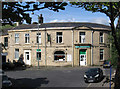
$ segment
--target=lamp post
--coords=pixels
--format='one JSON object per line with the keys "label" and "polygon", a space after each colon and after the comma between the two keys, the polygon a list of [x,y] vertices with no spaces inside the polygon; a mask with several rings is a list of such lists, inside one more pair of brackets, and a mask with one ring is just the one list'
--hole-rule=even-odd
{"label": "lamp post", "polygon": [[[43,21],[43,18],[41,13],[40,16],[33,13],[31,14],[33,14],[37,16],[38,16],[38,47],[37,51],[39,52],[39,42],[40,44],[39,37],[39,26],[42,25]],[[39,59],[39,54],[37,55],[38,59],[37,58],[38,62],[38,68],[40,68],[39,62],[40,58]]]}

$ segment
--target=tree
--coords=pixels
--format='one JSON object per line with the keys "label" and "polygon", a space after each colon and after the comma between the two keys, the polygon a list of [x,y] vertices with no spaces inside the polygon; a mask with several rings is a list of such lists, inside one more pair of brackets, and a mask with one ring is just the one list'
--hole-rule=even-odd
{"label": "tree", "polygon": [[[77,2],[71,2],[71,5],[79,8],[79,7],[83,8],[88,11],[96,12],[100,12],[106,14],[109,18],[111,22],[110,23],[112,34],[114,41],[115,48],[117,49],[118,57],[117,67],[116,71],[115,80],[115,84],[114,88],[116,89],[120,89],[120,33],[118,37],[117,35],[118,30],[120,30],[120,28],[118,28],[120,23],[119,24],[120,20],[120,2],[103,2],[105,3],[97,2],[83,2],[85,3]],[[116,18],[118,18],[119,16],[118,23],[117,27],[116,28],[114,22]]]}
{"label": "tree", "polygon": [[28,12],[34,12],[34,11],[43,9],[48,8],[50,10],[56,11],[59,12],[59,10],[65,10],[65,7],[63,7],[67,5],[67,3],[65,2],[2,2],[2,25],[4,25],[8,24],[13,25],[13,22],[18,22],[23,23],[23,22],[25,19],[26,23],[31,24],[31,18]]}

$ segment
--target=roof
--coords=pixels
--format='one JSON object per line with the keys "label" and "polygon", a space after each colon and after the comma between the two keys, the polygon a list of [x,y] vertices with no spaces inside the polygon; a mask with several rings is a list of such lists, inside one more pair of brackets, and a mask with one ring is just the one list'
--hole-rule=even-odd
{"label": "roof", "polygon": [[[55,23],[43,23],[41,26],[40,24],[39,28],[45,28],[58,27],[79,27],[83,26],[93,28],[102,28],[111,29],[110,26],[105,25],[101,24],[94,23],[90,23],[86,22],[88,23],[84,22],[59,22]],[[38,28],[38,24],[37,26],[37,24],[31,24],[29,25],[25,24],[23,25],[22,25],[15,27],[12,29],[11,30],[25,29],[33,29]]]}

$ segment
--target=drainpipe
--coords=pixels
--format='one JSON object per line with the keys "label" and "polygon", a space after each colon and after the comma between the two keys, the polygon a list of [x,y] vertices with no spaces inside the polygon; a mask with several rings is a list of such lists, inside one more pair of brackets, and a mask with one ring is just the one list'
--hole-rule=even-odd
{"label": "drainpipe", "polygon": [[72,62],[73,60],[72,64],[72,68],[74,65],[74,29],[72,29]]}
{"label": "drainpipe", "polygon": [[46,55],[46,27],[45,30],[45,66],[47,66]]}
{"label": "drainpipe", "polygon": [[93,35],[94,31],[92,31],[92,47],[91,45],[92,49],[91,52],[92,50],[92,57],[91,55],[92,62],[91,60],[91,65],[93,65]]}

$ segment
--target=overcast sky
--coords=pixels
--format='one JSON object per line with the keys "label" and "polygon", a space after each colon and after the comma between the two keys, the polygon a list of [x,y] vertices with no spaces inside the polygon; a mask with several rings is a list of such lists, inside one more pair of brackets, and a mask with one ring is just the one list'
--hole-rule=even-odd
{"label": "overcast sky", "polygon": [[41,11],[37,11],[33,12],[37,15],[33,15],[30,14],[30,15],[32,18],[32,22],[36,22],[38,21],[37,17],[38,19],[37,14],[38,15],[43,14],[44,22],[44,23],[57,22],[86,22],[97,23],[102,24],[109,25],[110,21],[109,19],[105,14],[97,12],[95,13],[89,12],[91,11],[86,11],[85,9],[72,7],[69,5],[64,9],[66,10],[60,10],[59,12],[55,12],[51,10],[45,9],[39,10]]}

